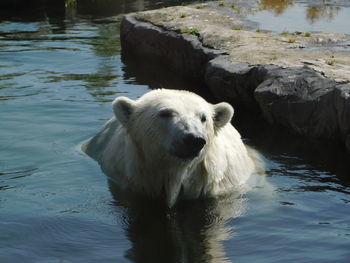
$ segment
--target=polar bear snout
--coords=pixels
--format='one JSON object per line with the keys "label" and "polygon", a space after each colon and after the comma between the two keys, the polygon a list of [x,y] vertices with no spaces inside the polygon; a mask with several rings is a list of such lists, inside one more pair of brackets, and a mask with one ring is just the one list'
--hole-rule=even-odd
{"label": "polar bear snout", "polygon": [[179,144],[175,153],[176,156],[182,159],[192,159],[198,156],[200,152],[203,148],[206,143],[206,141],[204,137],[194,134],[190,133],[185,135],[184,136],[181,143]]}
{"label": "polar bear snout", "polygon": [[197,136],[193,134],[189,134],[185,136],[184,135],[183,141],[184,145],[195,152],[199,152],[203,147],[206,143],[206,141],[203,137]]}

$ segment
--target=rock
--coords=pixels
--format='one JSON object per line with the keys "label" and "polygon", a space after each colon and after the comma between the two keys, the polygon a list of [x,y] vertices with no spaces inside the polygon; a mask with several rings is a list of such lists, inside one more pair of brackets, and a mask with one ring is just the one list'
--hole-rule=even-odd
{"label": "rock", "polygon": [[335,91],[335,99],[334,103],[337,114],[337,120],[340,132],[341,139],[346,142],[345,143],[348,151],[350,154],[350,84],[346,84],[342,85],[338,85],[337,89]]}
{"label": "rock", "polygon": [[121,22],[121,39],[122,47],[125,52],[132,51],[133,55],[145,56],[153,60],[157,60],[179,74],[184,75],[192,79],[198,79],[203,80],[205,67],[208,61],[223,53],[219,51],[203,47],[202,44],[195,35],[187,34],[179,34],[173,31],[165,30],[150,23],[136,20],[133,15],[126,15]]}
{"label": "rock", "polygon": [[212,94],[218,99],[226,98],[224,99],[239,108],[251,111],[259,111],[258,105],[254,98],[254,90],[264,79],[267,72],[263,66],[252,66],[245,62],[239,63],[233,63],[229,61],[228,56],[218,56],[218,57],[208,62],[205,73],[205,83],[209,88]]}
{"label": "rock", "polygon": [[255,97],[265,118],[271,123],[284,126],[291,129],[298,134],[310,136],[318,138],[337,138],[339,133],[337,118],[337,112],[334,106],[334,98],[336,83],[335,81],[325,78],[313,70],[305,66],[306,67],[282,68],[273,68],[268,71],[266,80],[259,85],[255,91]]}
{"label": "rock", "polygon": [[311,137],[345,141],[347,148],[350,154],[350,84],[340,84],[333,80],[324,77],[313,70],[305,66],[306,67],[282,69],[284,68],[275,68],[268,70],[266,80],[260,84],[254,93],[264,116],[270,123],[283,126],[290,129],[299,134]]}
{"label": "rock", "polygon": [[350,152],[350,135],[347,135],[345,143],[346,143],[346,147],[349,154]]}
{"label": "rock", "polygon": [[[159,60],[176,74],[196,80],[208,88],[215,99],[228,101],[236,108],[256,112],[261,112],[267,121],[275,125],[284,127],[304,136],[337,140],[345,144],[350,154],[350,98],[350,55],[349,48],[344,44],[350,41],[350,35],[337,34],[313,33],[311,37],[306,37],[301,34],[288,34],[283,36],[269,32],[243,30],[253,25],[233,12],[218,8],[218,3],[210,2],[198,8],[194,6],[172,7],[126,15],[121,22],[121,41],[124,54],[130,54]],[[232,30],[238,26],[240,30]]]}

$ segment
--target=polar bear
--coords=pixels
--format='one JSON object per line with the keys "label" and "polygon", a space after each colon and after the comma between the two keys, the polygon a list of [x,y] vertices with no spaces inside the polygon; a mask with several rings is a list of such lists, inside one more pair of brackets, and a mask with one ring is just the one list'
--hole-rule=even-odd
{"label": "polar bear", "polygon": [[234,112],[232,106],[227,103],[210,104],[201,97],[189,91],[179,90],[158,89],[150,91],[135,101],[125,97],[118,97],[113,101],[112,106],[115,116],[107,122],[99,133],[84,144],[83,149],[87,154],[99,162],[103,171],[121,187],[135,193],[164,198],[168,206],[172,207],[178,199],[195,199],[203,197],[214,197],[227,194],[243,187],[255,169],[255,165],[237,130],[232,126],[230,122]]}

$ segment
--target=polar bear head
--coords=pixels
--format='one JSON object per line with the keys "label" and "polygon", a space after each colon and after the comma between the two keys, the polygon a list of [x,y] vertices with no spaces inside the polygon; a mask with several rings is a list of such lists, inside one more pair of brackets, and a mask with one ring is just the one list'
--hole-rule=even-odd
{"label": "polar bear head", "polygon": [[126,130],[127,133],[138,147],[140,147],[144,155],[153,156],[161,156],[164,158],[174,158],[180,161],[189,161],[204,154],[206,149],[216,135],[218,131],[230,121],[233,115],[233,109],[228,103],[210,104],[198,95],[187,91],[160,89],[148,93],[136,100],[132,100],[126,97],[118,97],[113,103],[113,110],[116,117]]}

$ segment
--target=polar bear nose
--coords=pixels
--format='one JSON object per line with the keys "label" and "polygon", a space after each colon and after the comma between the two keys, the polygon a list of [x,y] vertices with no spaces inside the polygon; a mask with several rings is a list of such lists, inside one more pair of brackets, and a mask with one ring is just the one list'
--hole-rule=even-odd
{"label": "polar bear nose", "polygon": [[193,134],[188,134],[183,138],[183,142],[187,149],[188,148],[193,154],[197,155],[202,148],[203,148],[206,143],[206,141],[203,137],[197,136]]}

